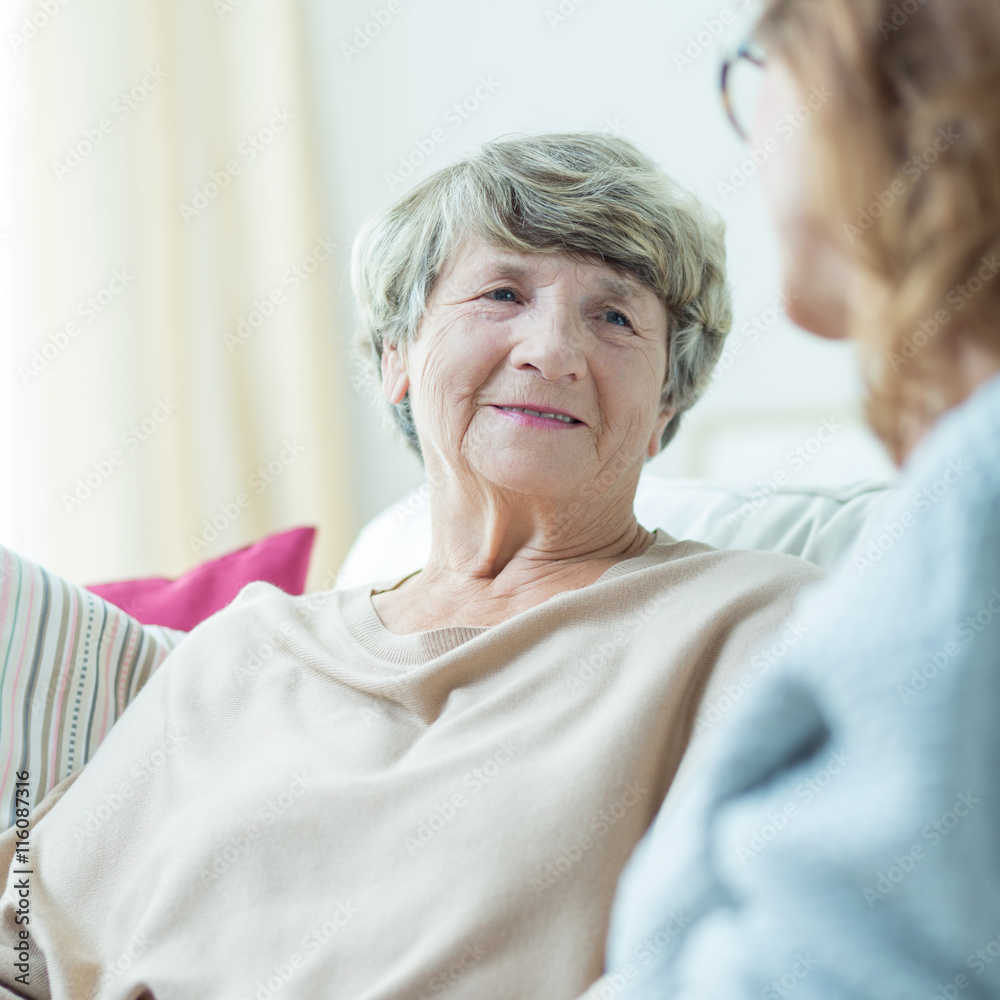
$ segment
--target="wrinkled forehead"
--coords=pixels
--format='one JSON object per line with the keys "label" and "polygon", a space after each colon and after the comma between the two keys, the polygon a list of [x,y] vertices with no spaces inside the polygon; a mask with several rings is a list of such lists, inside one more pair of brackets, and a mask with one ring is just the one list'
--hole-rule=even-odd
{"label": "wrinkled forehead", "polygon": [[546,250],[518,251],[492,245],[471,236],[460,241],[446,259],[436,283],[462,287],[488,281],[503,280],[531,283],[547,278],[562,268],[570,268],[590,289],[622,299],[659,301],[656,292],[628,270],[608,263],[595,255],[571,250],[561,251]]}

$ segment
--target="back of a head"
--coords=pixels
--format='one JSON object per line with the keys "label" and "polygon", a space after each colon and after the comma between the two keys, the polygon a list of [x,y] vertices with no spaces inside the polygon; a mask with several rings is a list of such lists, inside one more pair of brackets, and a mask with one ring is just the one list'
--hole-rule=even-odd
{"label": "back of a head", "polygon": [[945,385],[953,365],[958,338],[973,339],[990,354],[1000,358],[1000,286],[996,256],[1000,251],[1000,9],[995,0],[768,0],[755,35],[790,68],[804,94],[819,85],[833,94],[813,123],[808,185],[812,213],[852,256],[865,278],[866,295],[858,299],[850,321],[852,337],[858,342],[869,392],[868,411],[871,423],[898,461],[903,452],[908,414],[920,406],[931,419],[940,414],[927,408],[936,391],[942,400],[952,396]]}

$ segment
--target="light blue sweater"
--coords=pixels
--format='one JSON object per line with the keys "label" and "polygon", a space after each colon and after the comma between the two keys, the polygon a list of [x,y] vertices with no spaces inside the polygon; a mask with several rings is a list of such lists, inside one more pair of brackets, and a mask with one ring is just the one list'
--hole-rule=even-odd
{"label": "light blue sweater", "polygon": [[915,451],[877,520],[831,577],[805,594],[795,615],[808,621],[809,631],[720,724],[700,769],[639,845],[622,876],[612,915],[605,994],[630,1000],[834,1000],[967,1000],[1000,997],[1000,377],[994,377],[940,421]]}

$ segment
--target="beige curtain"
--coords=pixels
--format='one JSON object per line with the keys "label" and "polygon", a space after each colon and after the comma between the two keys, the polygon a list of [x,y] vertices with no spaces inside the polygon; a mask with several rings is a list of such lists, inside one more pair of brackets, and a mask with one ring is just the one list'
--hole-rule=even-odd
{"label": "beige curtain", "polygon": [[0,348],[0,420],[4,420],[0,530],[3,542],[80,584],[141,575],[175,575],[196,563],[284,528],[311,523],[320,527],[308,587],[329,586],[355,529],[344,397],[350,390],[332,296],[337,283],[328,220],[320,201],[315,131],[306,78],[300,5],[245,0],[37,0],[8,21],[3,47],[4,126],[0,228],[0,289],[4,331]]}

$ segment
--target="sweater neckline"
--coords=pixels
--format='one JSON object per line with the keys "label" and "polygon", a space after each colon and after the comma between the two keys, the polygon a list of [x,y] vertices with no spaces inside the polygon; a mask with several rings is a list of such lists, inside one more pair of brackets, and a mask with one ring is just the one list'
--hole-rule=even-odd
{"label": "sweater neckline", "polygon": [[414,570],[406,574],[343,591],[342,614],[349,633],[356,643],[362,647],[369,657],[392,666],[417,666],[454,649],[465,642],[486,632],[504,628],[523,615],[531,613],[571,594],[659,563],[666,546],[676,544],[676,540],[658,527],[654,532],[654,540],[643,553],[615,563],[590,584],[564,592],[499,624],[490,626],[445,626],[419,632],[400,634],[392,632],[379,618],[371,599],[375,592],[394,589],[421,570]]}

